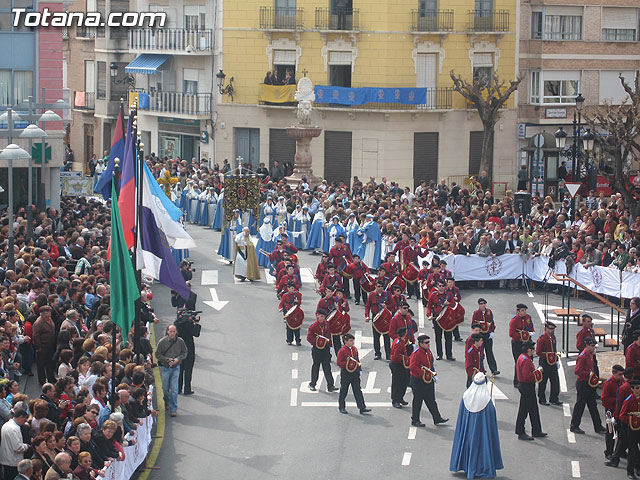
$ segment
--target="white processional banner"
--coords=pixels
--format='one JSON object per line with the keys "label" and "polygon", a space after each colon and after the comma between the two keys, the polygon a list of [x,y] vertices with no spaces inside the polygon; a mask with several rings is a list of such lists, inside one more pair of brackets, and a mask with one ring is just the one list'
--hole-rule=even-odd
{"label": "white processional banner", "polygon": [[523,273],[523,262],[519,255],[515,254],[506,254],[495,257],[480,257],[476,255],[467,256],[459,255],[455,256],[455,261],[453,266],[449,261],[447,267],[454,272],[456,281],[483,280],[488,281],[514,279]]}

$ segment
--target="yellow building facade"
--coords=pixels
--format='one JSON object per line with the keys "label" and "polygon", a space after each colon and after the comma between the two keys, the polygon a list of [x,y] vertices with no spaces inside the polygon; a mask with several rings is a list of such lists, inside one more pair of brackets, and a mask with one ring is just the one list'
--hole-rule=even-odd
{"label": "yellow building facade", "polygon": [[[323,128],[323,134],[311,143],[314,173],[330,180],[348,181],[352,176],[386,178],[411,186],[423,179],[436,179],[477,173],[482,127],[477,115],[451,87],[450,70],[470,80],[475,76],[496,72],[502,79],[511,80],[517,75],[516,29],[519,3],[515,0],[397,0],[329,0],[323,2],[300,0],[247,0],[225,2],[221,6],[218,41],[219,65],[226,77],[224,86],[233,77],[233,101],[230,95],[220,96],[215,127],[216,162],[240,156],[254,164],[293,161],[294,141],[286,136],[283,129],[296,122],[293,103],[281,103],[293,88],[276,88],[276,100],[270,88],[268,99],[259,96],[267,72],[275,72],[277,83],[286,82],[290,75],[309,77],[315,86],[342,87],[339,100],[334,88],[317,89],[313,123]],[[511,98],[496,129],[494,148],[494,178],[512,181],[516,171],[516,98]],[[419,88],[424,95],[420,104],[412,95]],[[364,91],[375,97],[363,102]],[[379,95],[383,88],[393,89]]]}

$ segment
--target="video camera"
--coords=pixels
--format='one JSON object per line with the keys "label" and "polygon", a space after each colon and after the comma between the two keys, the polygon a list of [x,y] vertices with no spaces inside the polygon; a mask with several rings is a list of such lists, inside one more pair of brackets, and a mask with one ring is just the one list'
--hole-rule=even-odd
{"label": "video camera", "polygon": [[190,310],[182,309],[177,311],[177,316],[176,321],[186,321],[199,322],[200,318],[199,314],[203,311]]}

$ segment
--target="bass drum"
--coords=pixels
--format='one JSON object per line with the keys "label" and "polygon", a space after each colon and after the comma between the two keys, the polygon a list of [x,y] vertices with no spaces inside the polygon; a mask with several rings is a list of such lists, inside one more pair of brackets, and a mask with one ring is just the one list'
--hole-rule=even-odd
{"label": "bass drum", "polygon": [[329,325],[330,334],[334,335],[338,335],[342,334],[342,333],[346,319],[345,314],[336,309],[329,313],[326,318],[327,322]]}
{"label": "bass drum", "polygon": [[[453,306],[447,306],[443,308],[443,309],[435,320],[442,329],[447,332],[454,330],[459,323],[460,316],[457,312],[458,308],[462,308],[458,303]],[[464,310],[462,310],[462,319],[464,319]]]}
{"label": "bass drum", "polygon": [[295,330],[300,328],[303,322],[304,318],[304,313],[299,305],[295,305],[288,310],[284,315],[284,319],[287,325],[291,330]]}
{"label": "bass drum", "polygon": [[374,317],[373,322],[373,326],[378,333],[383,334],[388,334],[392,315],[391,311],[385,307]]}
{"label": "bass drum", "polygon": [[395,276],[387,285],[385,290],[388,291],[393,292],[393,287],[397,285],[401,288],[401,293],[404,293],[406,290],[406,282],[399,276]]}
{"label": "bass drum", "polygon": [[368,273],[364,273],[362,278],[360,280],[360,285],[363,291],[364,291],[368,294],[373,292],[375,289],[375,283],[376,281],[374,277],[373,277]]}
{"label": "bass drum", "polygon": [[402,273],[402,278],[407,282],[411,284],[415,283],[418,277],[419,271],[417,267],[412,263],[409,263],[406,267]]}

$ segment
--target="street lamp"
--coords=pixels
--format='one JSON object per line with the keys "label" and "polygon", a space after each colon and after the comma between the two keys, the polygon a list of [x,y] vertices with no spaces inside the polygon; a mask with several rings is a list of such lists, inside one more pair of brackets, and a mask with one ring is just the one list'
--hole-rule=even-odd
{"label": "street lamp", "polygon": [[225,88],[224,84],[226,76],[221,68],[217,74],[216,74],[218,90],[221,95],[225,95],[226,94],[230,95],[232,102],[233,98],[234,88],[232,84],[234,80],[234,77],[230,77],[229,83]]}
{"label": "street lamp", "polygon": [[556,148],[560,150],[564,150],[565,149],[566,141],[568,134],[564,131],[563,127],[559,127],[559,128],[554,134],[556,142]]}
{"label": "street lamp", "polygon": [[128,84],[132,91],[135,87],[135,82],[136,84],[135,78],[132,74],[128,73],[125,74],[124,78],[118,79],[119,68],[116,62],[111,62],[110,67],[110,74],[112,82],[117,85],[121,85]]}
{"label": "street lamp", "polygon": [[587,130],[582,136],[583,143],[583,147],[586,152],[590,152],[594,149],[595,136],[591,129],[587,129]]}
{"label": "street lamp", "polygon": [[[30,154],[16,144],[10,144],[0,152],[0,162],[7,161],[8,173],[8,221],[9,227],[8,250],[8,257],[7,261],[9,269],[13,270],[15,265],[14,256],[14,243],[13,210],[14,206],[13,193],[13,160],[22,160],[30,158]],[[11,114],[7,117],[11,120]]]}
{"label": "street lamp", "polygon": [[[32,169],[32,156],[30,154],[28,164],[28,197],[27,220],[27,237],[31,239],[33,232],[33,202]],[[39,138],[43,139],[47,136],[46,132],[35,125],[31,124],[26,127],[20,135],[21,138],[28,138],[29,142],[29,152],[32,152],[32,143],[34,138]]]}
{"label": "street lamp", "polygon": [[[45,149],[46,145],[45,141],[45,137],[42,137],[41,164],[41,181],[40,186],[41,190],[38,197],[40,209],[42,211],[44,211],[46,207],[45,198],[46,187],[45,186]],[[42,130],[46,132],[46,127],[45,122],[56,121],[61,121],[62,119],[60,116],[51,110],[46,110],[39,118],[39,120],[42,124]]]}

